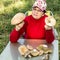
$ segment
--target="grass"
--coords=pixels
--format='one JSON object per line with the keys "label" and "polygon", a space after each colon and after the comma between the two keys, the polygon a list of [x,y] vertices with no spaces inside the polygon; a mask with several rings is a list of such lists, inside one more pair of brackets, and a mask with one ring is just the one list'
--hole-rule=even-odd
{"label": "grass", "polygon": [[9,40],[9,36],[8,38],[9,35],[8,34],[4,35],[5,34],[1,35],[0,36],[0,53],[3,51],[7,44]]}
{"label": "grass", "polygon": [[[0,53],[3,51],[7,44],[9,40],[9,35],[14,26],[11,26],[11,22],[10,24],[12,18],[15,14],[19,12],[23,12],[23,13],[30,9],[31,5],[28,5],[28,1],[26,2],[24,1],[20,2],[22,1],[13,3],[13,1],[11,0],[12,1],[9,0],[9,1],[5,0],[1,0],[0,3],[1,3],[0,6]],[[5,4],[8,3],[8,5]],[[10,3],[8,2],[10,1]],[[28,6],[30,7],[27,7]]]}

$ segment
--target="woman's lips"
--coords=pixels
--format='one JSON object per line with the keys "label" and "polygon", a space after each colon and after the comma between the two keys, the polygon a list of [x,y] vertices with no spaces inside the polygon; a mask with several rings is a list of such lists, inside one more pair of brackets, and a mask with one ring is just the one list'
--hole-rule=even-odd
{"label": "woman's lips", "polygon": [[37,14],[34,14],[34,16],[37,16]]}

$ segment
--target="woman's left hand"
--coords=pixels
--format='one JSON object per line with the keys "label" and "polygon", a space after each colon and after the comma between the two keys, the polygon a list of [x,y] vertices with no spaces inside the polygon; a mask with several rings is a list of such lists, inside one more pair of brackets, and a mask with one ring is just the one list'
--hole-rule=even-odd
{"label": "woman's left hand", "polygon": [[49,30],[53,28],[52,27],[47,25],[45,25],[45,30]]}
{"label": "woman's left hand", "polygon": [[55,26],[56,22],[56,21],[53,16],[48,16],[47,18],[46,16],[45,23],[45,28],[46,30],[50,30],[51,28]]}

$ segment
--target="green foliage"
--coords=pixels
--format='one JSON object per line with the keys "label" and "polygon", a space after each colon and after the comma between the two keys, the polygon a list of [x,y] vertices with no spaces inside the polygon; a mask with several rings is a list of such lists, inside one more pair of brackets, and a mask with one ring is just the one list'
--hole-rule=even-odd
{"label": "green foliage", "polygon": [[48,9],[54,12],[55,11],[60,11],[60,1],[58,0],[49,0],[51,1],[47,0],[47,5],[48,3],[47,7]]}
{"label": "green foliage", "polygon": [[9,1],[6,0],[4,1],[3,2],[3,3],[5,7],[11,4],[12,2],[12,0],[7,0]]}
{"label": "green foliage", "polygon": [[8,38],[9,34],[8,36],[6,33],[2,35],[0,35],[0,53],[3,51],[6,46],[8,42],[9,36]]}
{"label": "green foliage", "polygon": [[[0,29],[1,27],[0,32],[1,33],[5,33],[3,32],[8,31],[9,34],[12,29],[12,27],[10,23],[10,22],[12,18],[16,13],[21,12],[26,13],[24,12],[28,11],[31,7],[33,5],[28,3],[32,1],[27,1],[26,4],[24,0],[23,2],[19,1],[21,2],[16,2],[12,4],[8,3],[10,4],[6,7],[4,7],[4,9],[0,11],[0,24],[1,22]],[[2,2],[5,3],[6,3],[6,1]],[[8,2],[9,2],[9,1],[8,0]]]}
{"label": "green foliage", "polygon": [[10,24],[12,23],[10,23],[12,18],[16,13],[21,12],[25,13],[25,12],[31,8],[32,4],[29,4],[28,0],[27,2],[25,1],[13,2],[15,1],[9,0],[10,1],[5,0],[1,0],[0,3],[1,3],[0,7],[1,5],[0,12],[0,53],[1,53],[3,49],[4,49],[7,44],[9,40],[9,37],[8,37],[11,31],[11,30],[15,27]]}

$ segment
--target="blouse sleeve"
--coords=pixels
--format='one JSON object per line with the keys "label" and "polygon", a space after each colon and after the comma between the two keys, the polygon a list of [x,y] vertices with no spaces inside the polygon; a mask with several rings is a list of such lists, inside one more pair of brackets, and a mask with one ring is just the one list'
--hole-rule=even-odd
{"label": "blouse sleeve", "polygon": [[45,36],[47,43],[52,43],[53,42],[55,38],[53,33],[53,29],[49,29],[51,30],[45,30]]}

